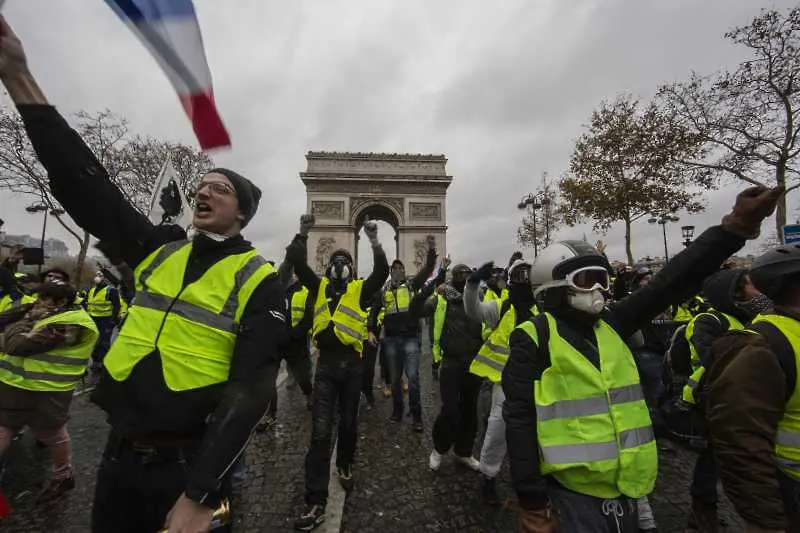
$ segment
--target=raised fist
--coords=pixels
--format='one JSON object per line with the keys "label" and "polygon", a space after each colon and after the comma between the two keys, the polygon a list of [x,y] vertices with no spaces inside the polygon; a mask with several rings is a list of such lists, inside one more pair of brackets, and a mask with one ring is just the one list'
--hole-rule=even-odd
{"label": "raised fist", "polygon": [[452,262],[450,255],[448,255],[443,259],[442,264],[442,268],[446,269],[445,270],[449,268]]}
{"label": "raised fist", "polygon": [[434,235],[428,235],[426,238],[426,242],[428,250],[434,250],[436,247],[436,239]]}
{"label": "raised fist", "polygon": [[310,231],[315,225],[315,219],[314,215],[305,214],[300,217],[300,222],[299,235],[307,236]]}
{"label": "raised fist", "polygon": [[368,239],[372,242],[377,241],[378,235],[378,227],[376,222],[368,219],[366,219],[363,224],[363,228],[366,235]]}

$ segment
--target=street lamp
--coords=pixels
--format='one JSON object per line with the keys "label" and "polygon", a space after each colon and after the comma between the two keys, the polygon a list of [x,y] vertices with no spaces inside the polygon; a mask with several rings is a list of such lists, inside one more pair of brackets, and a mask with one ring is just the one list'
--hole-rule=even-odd
{"label": "street lamp", "polygon": [[683,240],[683,244],[686,248],[691,244],[695,228],[695,227],[691,225],[683,226],[681,228]]}
{"label": "street lamp", "polygon": [[665,255],[665,263],[669,261],[669,260],[666,231],[666,224],[670,222],[677,222],[680,218],[670,213],[663,213],[656,217],[652,217],[648,219],[648,223],[653,224],[658,224],[662,225],[663,238]]}
{"label": "street lamp", "polygon": [[[44,258],[44,248],[46,235],[47,219],[47,215],[48,213],[55,216],[59,216],[65,213],[64,209],[49,208],[43,203],[30,205],[24,209],[30,214],[42,212],[44,213],[40,247],[42,251],[42,258]],[[39,264],[37,269],[40,276],[41,274],[42,264]]]}
{"label": "street lamp", "polygon": [[[538,257],[538,235],[536,225],[536,211],[549,204],[549,199],[545,197],[538,197],[532,193],[529,193],[521,199],[518,205],[518,209],[523,210],[529,207],[531,210],[531,216],[533,233],[534,257]],[[546,216],[545,223],[548,225],[549,221]]]}

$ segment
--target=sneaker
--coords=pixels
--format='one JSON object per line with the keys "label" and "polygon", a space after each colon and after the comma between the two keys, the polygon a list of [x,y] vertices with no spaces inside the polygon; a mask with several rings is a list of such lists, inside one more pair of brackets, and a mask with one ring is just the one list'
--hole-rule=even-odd
{"label": "sneaker", "polygon": [[50,501],[55,499],[67,492],[75,488],[75,483],[74,478],[71,474],[68,478],[57,480],[48,480],[36,496],[36,503],[40,503]]}
{"label": "sneaker", "polygon": [[464,457],[456,455],[455,458],[456,463],[469,469],[474,471],[478,471],[480,463],[474,457],[470,456],[466,456]]}
{"label": "sneaker", "polygon": [[311,531],[321,524],[325,521],[325,505],[308,505],[305,510],[294,523],[294,529],[298,531]]}
{"label": "sneaker", "polygon": [[347,466],[343,467],[338,467],[337,470],[339,481],[343,489],[348,492],[352,490],[354,486],[354,481],[351,466]]}
{"label": "sneaker", "polygon": [[481,498],[484,505],[495,506],[499,505],[501,502],[497,492],[495,479],[482,475],[481,478]]}
{"label": "sneaker", "polygon": [[397,423],[401,422],[402,418],[402,414],[396,413],[398,412],[393,412],[391,415],[389,420],[393,422]]}
{"label": "sneaker", "polygon": [[438,471],[441,465],[442,459],[442,455],[435,450],[433,450],[429,457],[429,469],[435,472]]}
{"label": "sneaker", "polygon": [[388,385],[384,385],[383,390],[383,396],[386,398],[390,398],[392,395],[391,387]]}
{"label": "sneaker", "polygon": [[424,431],[424,427],[421,418],[417,417],[414,417],[413,428],[414,431],[418,433],[422,433]]}
{"label": "sneaker", "polygon": [[408,387],[408,382],[404,380],[403,383],[403,391],[404,393],[408,393],[409,388]]}
{"label": "sneaker", "polygon": [[368,411],[372,410],[375,406],[375,400],[373,395],[371,392],[367,394],[364,394],[364,398],[366,403],[366,406]]}

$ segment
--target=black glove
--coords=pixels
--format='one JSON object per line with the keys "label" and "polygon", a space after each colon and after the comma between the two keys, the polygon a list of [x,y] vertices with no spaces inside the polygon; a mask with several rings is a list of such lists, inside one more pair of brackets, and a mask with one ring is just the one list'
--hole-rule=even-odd
{"label": "black glove", "polygon": [[494,263],[495,262],[491,261],[484,264],[480,267],[471,275],[469,279],[470,283],[477,284],[481,281],[487,281],[491,278],[492,272],[494,268]]}

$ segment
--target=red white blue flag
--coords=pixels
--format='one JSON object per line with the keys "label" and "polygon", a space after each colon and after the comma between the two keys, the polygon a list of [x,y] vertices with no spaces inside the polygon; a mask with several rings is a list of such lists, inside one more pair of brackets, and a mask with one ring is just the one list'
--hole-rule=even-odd
{"label": "red white blue flag", "polygon": [[217,111],[214,99],[211,76],[205,54],[201,33],[192,0],[106,0],[106,2],[140,39],[160,65],[176,91],[185,110],[192,123],[194,131],[202,148],[209,149],[230,145],[230,138]]}

